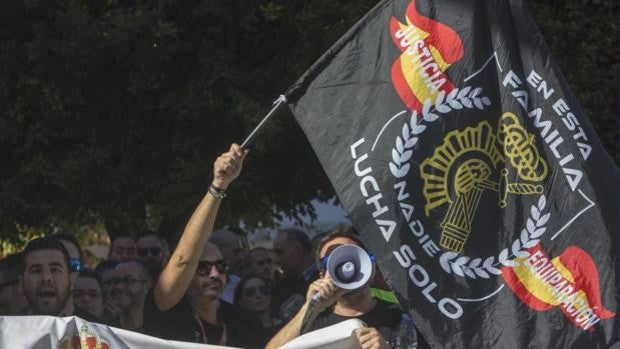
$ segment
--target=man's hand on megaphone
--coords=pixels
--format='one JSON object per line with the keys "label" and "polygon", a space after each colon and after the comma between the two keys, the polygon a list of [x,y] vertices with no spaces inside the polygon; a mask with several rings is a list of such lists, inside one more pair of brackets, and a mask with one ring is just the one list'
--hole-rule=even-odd
{"label": "man's hand on megaphone", "polygon": [[306,302],[310,303],[315,295],[319,293],[320,297],[316,303],[316,308],[320,311],[332,305],[337,299],[340,295],[344,294],[348,290],[341,289],[335,286],[330,276],[326,273],[324,277],[316,280],[310,284],[306,297]]}

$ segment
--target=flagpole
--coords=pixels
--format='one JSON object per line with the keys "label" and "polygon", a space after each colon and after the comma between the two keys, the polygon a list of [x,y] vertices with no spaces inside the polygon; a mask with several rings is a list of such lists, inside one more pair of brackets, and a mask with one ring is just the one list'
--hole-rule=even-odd
{"label": "flagpole", "polygon": [[274,106],[268,113],[254,129],[241,145],[241,149],[246,149],[252,142],[259,130],[263,125],[275,112],[280,106],[282,104],[287,102],[287,99],[285,95],[281,95],[273,102]]}

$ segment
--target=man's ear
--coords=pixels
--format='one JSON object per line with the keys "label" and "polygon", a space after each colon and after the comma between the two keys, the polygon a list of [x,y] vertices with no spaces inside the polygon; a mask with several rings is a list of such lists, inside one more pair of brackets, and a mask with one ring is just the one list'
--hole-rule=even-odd
{"label": "man's ear", "polygon": [[69,291],[72,291],[74,287],[74,284],[77,278],[78,274],[76,271],[74,276],[74,273],[69,271],[68,274],[69,287]]}
{"label": "man's ear", "polygon": [[79,272],[71,271],[69,272],[69,276],[71,287],[71,291],[76,282],[78,277],[79,277]]}

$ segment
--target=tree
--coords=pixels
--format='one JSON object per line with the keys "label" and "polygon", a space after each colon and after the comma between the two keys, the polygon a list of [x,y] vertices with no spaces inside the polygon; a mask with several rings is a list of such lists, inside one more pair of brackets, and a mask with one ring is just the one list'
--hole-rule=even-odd
{"label": "tree", "polygon": [[[212,161],[234,141],[240,142],[267,112],[270,102],[300,76],[341,34],[374,5],[375,1],[321,0],[303,2],[256,0],[214,1],[187,0],[113,1],[58,0],[54,1],[12,1],[5,5],[0,23],[0,153],[4,163],[0,171],[0,234],[10,237],[22,230],[48,231],[57,227],[103,223],[111,235],[137,232],[149,225],[169,237],[178,234],[210,182]],[[249,224],[268,223],[275,212],[281,210],[293,216],[311,211],[310,200],[330,198],[334,193],[309,145],[290,113],[283,108],[262,132],[252,150],[244,172],[223,204],[219,224],[243,220]],[[614,120],[614,80],[610,65],[617,74],[619,56],[613,30],[613,14],[618,4],[599,1],[529,1],[552,50],[585,108],[589,111],[605,145],[612,154],[618,151],[618,127],[608,127]],[[566,48],[566,40],[576,43]]]}

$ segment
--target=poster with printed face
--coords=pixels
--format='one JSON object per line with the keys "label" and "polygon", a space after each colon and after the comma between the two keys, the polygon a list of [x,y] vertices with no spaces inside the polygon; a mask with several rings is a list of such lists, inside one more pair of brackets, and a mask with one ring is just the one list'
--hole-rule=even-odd
{"label": "poster with printed face", "polygon": [[383,0],[343,36],[288,91],[289,106],[310,141],[354,225],[375,254],[384,277],[431,346],[440,348],[605,347],[616,341],[616,253],[620,194],[618,171],[605,152],[591,124],[558,69],[524,1],[488,0]]}

